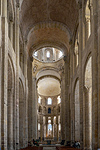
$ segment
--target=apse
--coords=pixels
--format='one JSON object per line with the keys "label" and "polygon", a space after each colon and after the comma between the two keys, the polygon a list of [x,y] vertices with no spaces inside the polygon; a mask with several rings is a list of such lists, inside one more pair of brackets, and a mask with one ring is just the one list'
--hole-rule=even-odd
{"label": "apse", "polygon": [[37,86],[37,90],[39,95],[48,96],[55,96],[60,94],[61,92],[60,83],[58,79],[51,77],[44,77],[43,79],[39,80]]}

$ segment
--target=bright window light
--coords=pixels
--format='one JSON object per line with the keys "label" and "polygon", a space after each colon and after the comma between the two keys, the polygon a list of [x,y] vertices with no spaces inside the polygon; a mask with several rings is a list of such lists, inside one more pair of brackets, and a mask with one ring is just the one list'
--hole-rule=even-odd
{"label": "bright window light", "polygon": [[56,118],[56,116],[54,116],[54,121]]}
{"label": "bright window light", "polygon": [[48,120],[52,119],[50,118],[52,117],[48,117]]}
{"label": "bright window light", "polygon": [[40,123],[38,123],[38,130],[40,130]]}
{"label": "bright window light", "polygon": [[47,103],[49,105],[53,104],[52,103],[52,99],[50,98],[48,98]]}
{"label": "bright window light", "polygon": [[38,101],[39,105],[41,102],[41,97],[39,96]]}
{"label": "bright window light", "polygon": [[45,117],[43,115],[43,122],[45,125]]}
{"label": "bright window light", "polygon": [[51,124],[51,120],[48,120],[48,124]]}
{"label": "bright window light", "polygon": [[37,50],[34,54],[34,56],[38,57],[37,56]]}
{"label": "bright window light", "polygon": [[48,124],[48,130],[52,130],[52,125],[50,124]]}
{"label": "bright window light", "polygon": [[61,103],[61,99],[59,95],[57,98],[58,100],[58,104]]}
{"label": "bright window light", "polygon": [[63,56],[63,54],[60,50],[59,54],[59,58]]}
{"label": "bright window light", "polygon": [[50,52],[48,50],[46,54],[47,58],[51,57],[50,56]]}
{"label": "bright window light", "polygon": [[61,124],[59,124],[59,132],[61,129]]}

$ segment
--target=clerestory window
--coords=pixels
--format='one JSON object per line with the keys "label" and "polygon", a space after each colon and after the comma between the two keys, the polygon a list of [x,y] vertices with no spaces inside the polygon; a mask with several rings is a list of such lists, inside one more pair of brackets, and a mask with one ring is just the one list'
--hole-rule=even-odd
{"label": "clerestory window", "polygon": [[47,100],[47,104],[50,105],[52,104],[52,99],[49,97]]}

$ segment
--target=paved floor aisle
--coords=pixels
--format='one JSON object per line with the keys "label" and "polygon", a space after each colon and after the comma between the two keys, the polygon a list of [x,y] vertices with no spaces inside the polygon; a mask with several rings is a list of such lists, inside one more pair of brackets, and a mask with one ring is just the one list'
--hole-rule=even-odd
{"label": "paved floor aisle", "polygon": [[43,147],[43,150],[56,150],[56,147]]}

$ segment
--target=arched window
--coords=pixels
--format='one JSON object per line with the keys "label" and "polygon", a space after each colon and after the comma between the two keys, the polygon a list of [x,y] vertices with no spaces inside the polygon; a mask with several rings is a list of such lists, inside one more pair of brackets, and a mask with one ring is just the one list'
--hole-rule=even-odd
{"label": "arched window", "polygon": [[40,132],[40,123],[38,123],[38,129]]}
{"label": "arched window", "polygon": [[59,132],[61,129],[61,124],[59,124]]}
{"label": "arched window", "polygon": [[47,100],[47,104],[50,105],[52,104],[52,99],[49,97]]}
{"label": "arched window", "polygon": [[62,51],[59,51],[59,58],[63,56],[63,55]]}
{"label": "arched window", "polygon": [[56,124],[56,116],[54,116],[54,124]]}
{"label": "arched window", "polygon": [[59,105],[61,103],[61,99],[59,95],[57,98],[58,102]]}
{"label": "arched window", "polygon": [[79,61],[79,28],[78,26],[77,31],[75,38],[75,45],[73,51],[73,75],[74,75],[77,65],[78,67]]}
{"label": "arched window", "polygon": [[39,105],[41,102],[41,97],[39,96],[38,101]]}
{"label": "arched window", "polygon": [[47,51],[46,54],[47,58],[50,58],[50,51]]}
{"label": "arched window", "polygon": [[34,54],[35,58],[36,57],[38,56],[37,52],[38,54],[37,50]]}
{"label": "arched window", "polygon": [[50,115],[51,111],[51,108],[48,108],[48,112]]}
{"label": "arched window", "polygon": [[77,67],[79,62],[79,54],[78,49],[79,51],[78,44],[79,46],[78,41],[78,39],[76,39],[75,43],[75,47],[74,51],[76,59],[75,57],[75,64],[76,66],[74,67]]}
{"label": "arched window", "polygon": [[87,0],[85,11],[85,15],[86,23],[86,39],[88,39],[91,33],[91,28],[90,15],[90,5],[89,0]]}
{"label": "arched window", "polygon": [[51,136],[52,135],[52,131],[51,133],[52,129],[52,125],[50,124],[48,124],[48,136]]}
{"label": "arched window", "polygon": [[48,124],[51,124],[51,120],[48,120]]}

